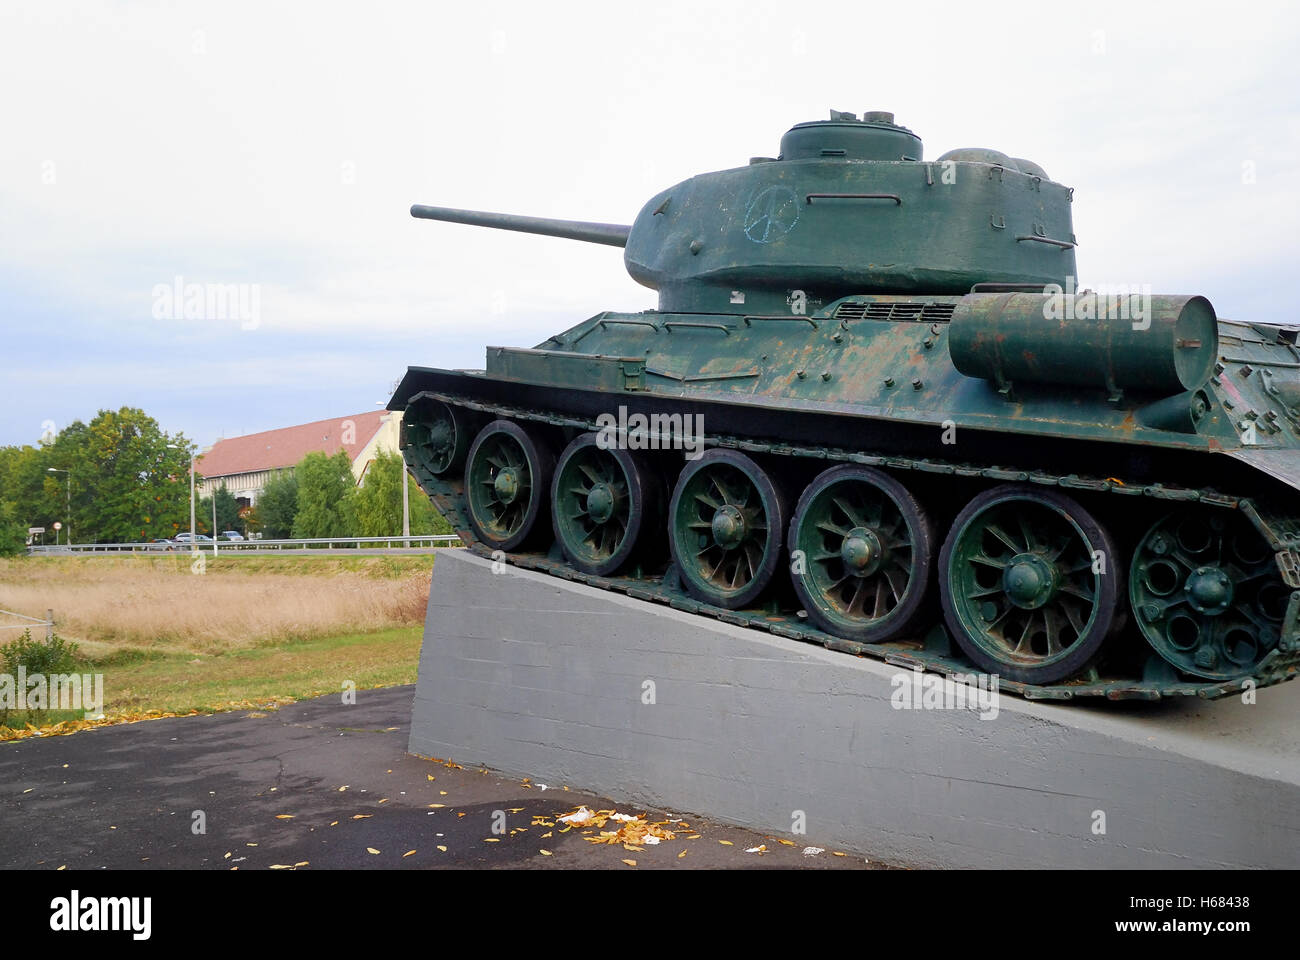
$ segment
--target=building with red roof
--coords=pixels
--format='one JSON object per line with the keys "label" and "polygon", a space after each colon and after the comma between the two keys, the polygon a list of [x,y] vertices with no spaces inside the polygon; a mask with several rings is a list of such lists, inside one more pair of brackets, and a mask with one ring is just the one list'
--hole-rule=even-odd
{"label": "building with red roof", "polygon": [[202,478],[199,484],[200,495],[207,496],[224,484],[242,506],[254,505],[266,484],[276,473],[293,467],[310,452],[321,452],[329,456],[344,450],[352,461],[354,475],[359,482],[378,452],[398,449],[399,413],[377,410],[237,437],[220,439],[196,460],[195,470]]}

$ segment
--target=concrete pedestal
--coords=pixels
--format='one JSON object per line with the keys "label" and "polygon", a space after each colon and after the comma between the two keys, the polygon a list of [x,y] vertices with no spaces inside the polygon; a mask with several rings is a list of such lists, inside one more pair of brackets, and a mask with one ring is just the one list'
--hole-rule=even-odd
{"label": "concrete pedestal", "polygon": [[482,765],[554,785],[569,784],[627,801],[694,813],[799,840],[799,833],[878,859],[918,867],[1300,867],[1300,683],[1263,689],[1252,706],[1238,700],[1046,704],[1000,695],[996,709],[898,709],[903,682],[916,683],[910,672],[517,568],[498,566],[464,551],[440,551],[433,576],[409,745],[410,752]]}

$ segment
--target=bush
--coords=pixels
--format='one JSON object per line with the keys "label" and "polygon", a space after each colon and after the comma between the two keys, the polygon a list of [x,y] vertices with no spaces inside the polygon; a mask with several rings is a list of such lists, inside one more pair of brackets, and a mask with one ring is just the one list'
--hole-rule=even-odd
{"label": "bush", "polygon": [[[67,641],[57,635],[52,635],[49,639],[35,640],[28,629],[16,640],[0,647],[0,672],[11,676],[16,689],[20,666],[27,675],[40,674],[47,676],[71,673],[76,669],[79,649],[75,641]],[[7,726],[11,709],[9,705],[0,703],[0,726]],[[46,711],[27,711],[38,717]]]}
{"label": "bush", "polygon": [[40,673],[47,675],[70,672],[75,669],[79,653],[78,644],[74,641],[68,641],[57,635],[44,640],[34,640],[29,628],[15,641],[0,647],[0,658],[5,672],[16,676],[19,666],[24,667],[28,674]]}

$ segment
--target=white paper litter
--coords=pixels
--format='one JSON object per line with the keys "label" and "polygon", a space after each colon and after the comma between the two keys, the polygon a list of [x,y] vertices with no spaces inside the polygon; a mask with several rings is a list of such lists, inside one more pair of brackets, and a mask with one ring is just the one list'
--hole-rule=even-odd
{"label": "white paper litter", "polygon": [[593,812],[588,809],[584,805],[572,814],[558,818],[560,822],[564,822],[573,825],[585,823],[594,816]]}

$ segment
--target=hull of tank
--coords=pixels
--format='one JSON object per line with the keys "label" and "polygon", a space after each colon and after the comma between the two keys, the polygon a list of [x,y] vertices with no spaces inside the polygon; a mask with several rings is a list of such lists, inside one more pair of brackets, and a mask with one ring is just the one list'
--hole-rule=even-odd
{"label": "hull of tank", "polygon": [[[952,674],[973,671],[931,591],[907,635],[866,643],[814,624],[778,572],[769,588],[747,606],[710,603],[688,589],[660,541],[608,574],[579,569],[547,538],[506,550],[479,535],[468,513],[463,462],[477,430],[501,419],[518,425],[553,457],[583,434],[603,434],[651,461],[663,502],[646,526],[664,526],[667,500],[694,459],[707,450],[732,450],[761,465],[790,507],[832,466],[855,465],[885,474],[923,505],[937,546],[968,505],[996,490],[1037,489],[1081,507],[1114,539],[1114,575],[1127,583],[1104,651],[1075,675],[1047,683],[1003,678],[1002,687],[1034,698],[1221,696],[1294,677],[1300,660],[1300,366],[1293,330],[1217,320],[1208,335],[1173,331],[1179,356],[1212,349],[1210,379],[1184,391],[1176,373],[1158,374],[1162,349],[1134,358],[1151,340],[1079,339],[1096,323],[1059,324],[1060,338],[1079,357],[1076,386],[1060,386],[1051,331],[1003,329],[987,344],[970,337],[969,297],[862,296],[845,298],[810,312],[754,316],[660,313],[601,313],[529,350],[489,346],[484,372],[411,367],[388,406],[408,412],[403,437],[406,459],[417,479],[471,547],[514,563],[854,653]],[[1243,560],[1194,571],[1197,610],[1219,601],[1213,578],[1268,581],[1267,617],[1251,606],[1232,641],[1239,651],[1255,643],[1239,669],[1180,647],[1179,614],[1169,614],[1170,656],[1159,657],[1143,637],[1167,628],[1150,592],[1163,563],[1157,527],[1204,516],[1227,544],[1255,536],[1268,556],[1242,575]],[[435,407],[455,419],[460,445],[432,467],[421,417]],[[1032,347],[1004,357],[987,352],[1032,336]]]}

